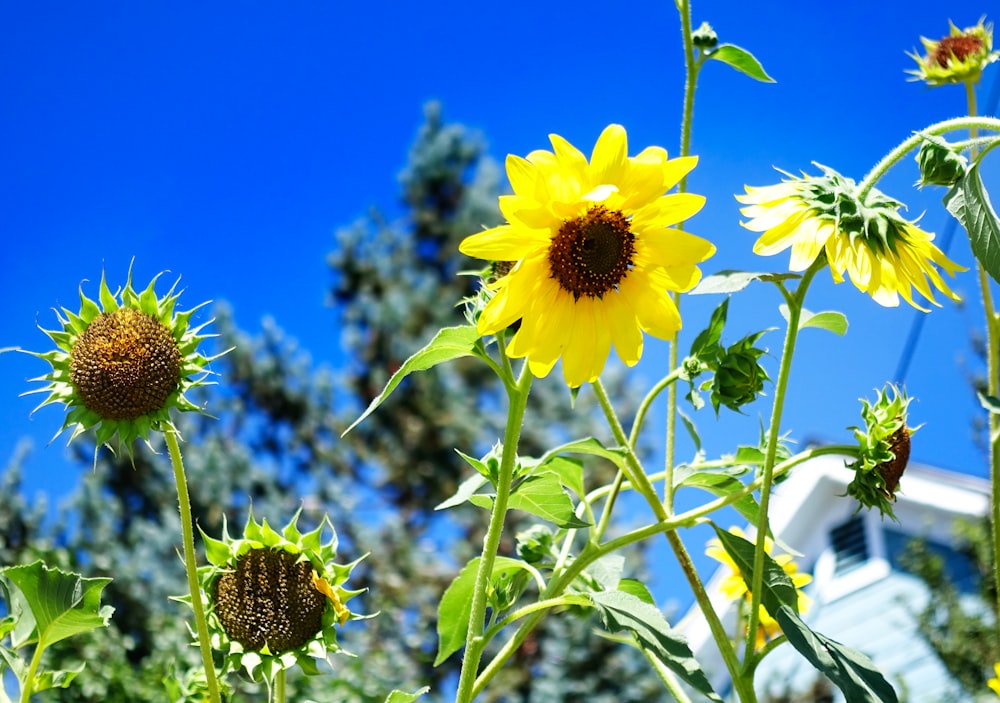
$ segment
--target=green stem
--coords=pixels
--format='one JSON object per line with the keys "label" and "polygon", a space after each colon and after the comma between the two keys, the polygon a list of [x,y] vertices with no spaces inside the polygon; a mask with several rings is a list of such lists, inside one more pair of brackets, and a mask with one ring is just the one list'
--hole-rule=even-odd
{"label": "green stem", "polygon": [[34,682],[45,647],[39,642],[36,646],[24,680],[20,681],[20,703],[30,703],[31,696],[34,691]]}
{"label": "green stem", "polygon": [[[689,155],[690,151],[696,88],[700,64],[696,61],[692,35],[691,9],[689,0],[676,0],[680,21],[685,64],[685,81],[680,136],[680,158]],[[665,475],[662,504],[668,514],[673,513],[674,497],[673,474],[676,452],[677,388],[674,383],[668,388],[664,463]],[[678,339],[676,335],[669,345],[668,368],[677,369],[679,356]],[[679,313],[681,298],[680,293],[674,292],[671,297]],[[678,192],[683,193],[687,191],[687,176],[678,183]],[[679,223],[676,228],[683,231],[683,223]]]}
{"label": "green stem", "polygon": [[747,663],[752,660],[751,653],[755,650],[764,566],[765,544],[769,531],[768,511],[778,445],[780,437],[782,415],[803,305],[809,285],[816,273],[826,265],[825,256],[820,256],[805,272],[795,292],[790,295],[782,289],[788,304],[788,325],[777,378],[775,385],[773,406],[768,433],[765,460],[762,470],[759,510],[760,520],[757,529],[753,574],[750,590],[751,600],[746,638]]}
{"label": "green stem", "polygon": [[532,379],[526,362],[522,368],[516,387],[510,395],[510,404],[504,438],[503,451],[496,488],[496,494],[490,520],[484,540],[483,552],[478,565],[470,612],[465,651],[455,703],[471,703],[475,694],[474,685],[485,645],[484,626],[487,589],[496,559],[510,497],[519,439]]}
{"label": "green stem", "polygon": [[275,690],[275,703],[285,703],[286,699],[286,671],[284,668],[280,668],[276,674],[274,686]]}
{"label": "green stem", "polygon": [[[696,569],[676,530],[670,530],[665,534],[684,573],[715,638],[721,654],[742,701],[752,703],[756,700],[752,687],[738,677],[739,663],[730,641],[701,581]],[[670,517],[665,506],[659,502],[653,487],[627,438],[600,380],[592,384],[617,442],[628,449],[624,463],[629,467],[628,476],[634,488],[644,496],[660,524],[669,521]],[[664,480],[672,485],[672,471],[666,470]]]}
{"label": "green stem", "polygon": [[199,645],[205,670],[207,686],[211,703],[221,703],[221,699],[216,675],[207,623],[198,578],[196,556],[193,532],[193,521],[183,461],[175,429],[163,432],[170,457],[177,489],[182,535],[184,559]]}
{"label": "green stem", "polygon": [[[993,300],[990,278],[983,266],[977,259],[977,271],[983,303],[986,328],[987,390],[988,396],[997,397],[1000,393],[1000,364],[997,359],[1000,354],[1000,320],[997,315]],[[991,484],[991,533],[993,548],[993,575],[995,584],[1000,584],[1000,415],[989,413],[990,478]],[[974,85],[970,82],[965,82],[968,113],[974,118],[977,114],[977,103]],[[978,126],[970,126],[969,131],[970,140],[976,141],[978,137]],[[1000,588],[996,588],[997,596],[996,611],[1000,614]],[[974,146],[969,149],[974,160],[978,154],[978,146]]]}
{"label": "green stem", "polygon": [[858,186],[858,198],[863,199],[868,192],[885,174],[896,163],[923,142],[922,134],[940,135],[951,131],[964,130],[976,130],[981,129],[989,131],[1000,132],[1000,119],[994,118],[981,118],[972,116],[951,119],[936,123],[910,136],[881,159],[864,178]]}

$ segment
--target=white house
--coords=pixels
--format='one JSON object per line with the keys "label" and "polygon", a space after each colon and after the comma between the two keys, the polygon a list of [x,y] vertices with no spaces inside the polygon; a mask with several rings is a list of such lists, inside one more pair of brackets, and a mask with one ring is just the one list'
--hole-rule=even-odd
{"label": "white house", "polygon": [[[989,484],[986,480],[911,464],[903,476],[894,509],[899,522],[881,518],[878,510],[857,512],[857,501],[843,495],[854,473],[845,469],[843,457],[821,456],[797,468],[788,479],[775,487],[770,512],[772,533],[783,543],[802,554],[796,558],[800,568],[813,574],[813,582],[805,590],[814,602],[804,618],[812,629],[870,656],[900,695],[908,703],[930,703],[962,699],[940,662],[916,632],[915,614],[926,603],[927,591],[922,581],[902,569],[898,560],[910,539],[923,537],[957,569],[969,567],[953,548],[952,527],[956,519],[981,517],[989,511]],[[786,643],[766,657],[756,675],[761,701],[788,691],[808,691],[819,673]],[[719,693],[730,692],[729,679],[702,614],[695,608],[678,624]],[[731,630],[736,608],[718,589],[728,569],[720,569],[706,585],[717,611]],[[844,700],[837,689],[833,701]]]}

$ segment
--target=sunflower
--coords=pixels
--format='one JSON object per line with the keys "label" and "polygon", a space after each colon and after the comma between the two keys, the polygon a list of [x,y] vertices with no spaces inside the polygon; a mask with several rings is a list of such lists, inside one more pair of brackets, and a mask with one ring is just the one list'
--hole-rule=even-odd
{"label": "sunflower", "polygon": [[853,181],[822,165],[818,165],[825,175],[796,177],[790,175],[781,183],[763,187],[745,186],[746,194],[735,197],[746,206],[740,212],[750,220],[741,224],[749,230],[763,233],[754,245],[754,252],[765,257],[791,248],[790,270],[805,271],[824,251],[835,283],[843,283],[845,271],[859,290],[868,294],[879,304],[889,307],[898,306],[900,295],[913,307],[926,312],[912,297],[913,288],[938,308],[930,285],[953,300],[960,300],[944,281],[937,267],[941,267],[951,276],[965,269],[949,259],[932,243],[934,236],[898,214],[901,204],[873,188],[862,194]]}
{"label": "sunflower", "polygon": [[598,379],[613,345],[622,361],[631,367],[642,357],[643,331],[661,339],[673,339],[682,321],[669,293],[689,291],[701,277],[697,265],[712,255],[716,248],[705,240],[670,227],[694,215],[704,205],[704,196],[683,193],[664,195],[696,166],[696,156],[669,160],[661,147],[650,147],[629,158],[626,131],[619,125],[610,125],[601,134],[589,159],[559,135],[549,135],[553,151],[535,150],[523,158],[510,154],[505,163],[513,194],[500,197],[500,208],[508,223],[465,238],[459,249],[468,256],[513,263],[509,271],[489,286],[494,294],[479,317],[477,327],[480,335],[497,334],[520,319],[520,326],[507,347],[509,357],[525,358],[534,376],[545,377],[561,357],[566,383],[573,388]]}
{"label": "sunflower", "polygon": [[990,689],[1000,697],[1000,663],[996,663],[993,665],[994,677],[987,680],[987,684]]}
{"label": "sunflower", "polygon": [[[740,602],[741,619],[746,617],[745,611],[750,602],[750,592],[739,568],[717,538],[710,539],[705,554],[731,569],[719,588],[729,600]],[[797,591],[799,612],[806,612],[812,601],[801,589],[813,580],[809,574],[799,573],[798,566],[791,555],[784,554],[772,557],[782,568],[789,577]],[[757,648],[761,647],[781,632],[780,627],[775,619],[769,614],[764,606],[759,605],[758,616]],[[745,540],[745,533],[738,527],[730,527],[729,532]],[[772,554],[773,542],[766,538],[765,549],[768,555]],[[742,628],[746,631],[746,622]]]}
{"label": "sunflower", "polygon": [[206,357],[198,352],[198,346],[207,336],[199,334],[208,323],[192,328],[190,322],[193,313],[203,305],[175,314],[174,308],[180,294],[175,292],[177,283],[163,296],[158,298],[154,288],[159,275],[153,278],[145,290],[138,292],[133,288],[131,266],[125,287],[118,294],[112,294],[102,273],[97,302],[88,298],[80,287],[81,308],[78,314],[62,307],[62,314],[55,312],[61,327],[57,330],[43,330],[56,345],[57,349],[44,353],[27,352],[48,362],[51,367],[49,373],[31,380],[47,384],[28,393],[49,393],[35,410],[52,403],[61,403],[69,409],[57,435],[71,428],[70,442],[89,429],[96,428],[95,463],[97,450],[103,445],[110,446],[113,439],[131,455],[135,439],[149,440],[151,431],[175,430],[170,418],[170,410],[201,411],[184,396],[190,389],[207,384],[207,365],[219,356]]}
{"label": "sunflower", "polygon": [[[209,615],[209,630],[213,648],[224,653],[226,669],[244,669],[253,681],[264,679],[270,684],[279,670],[287,670],[297,665],[310,675],[319,673],[316,661],[328,661],[328,654],[343,651],[337,642],[336,628],[351,620],[367,617],[350,611],[345,604],[363,590],[348,591],[343,586],[360,559],[348,564],[336,564],[337,536],[326,516],[312,532],[301,533],[297,526],[298,512],[279,533],[271,528],[266,519],[259,524],[250,512],[242,538],[232,539],[224,523],[222,539],[217,540],[202,533],[209,565],[199,568],[202,601]],[[328,542],[321,541],[325,529],[332,533]]]}
{"label": "sunflower", "polygon": [[982,71],[986,66],[1000,58],[1000,52],[992,50],[993,42],[993,24],[985,24],[985,16],[975,26],[961,30],[949,20],[950,34],[936,41],[920,37],[926,53],[922,56],[915,52],[907,54],[917,62],[918,69],[906,71],[913,76],[909,80],[926,82],[929,86],[934,87],[951,84],[976,83],[980,80]]}
{"label": "sunflower", "polygon": [[862,398],[862,417],[865,427],[851,427],[859,446],[857,459],[846,467],[855,471],[855,477],[847,487],[847,495],[857,498],[864,507],[878,507],[881,514],[896,519],[892,509],[901,478],[908,464],[911,448],[911,435],[917,428],[907,427],[907,413],[910,400],[904,391],[890,383],[885,388],[879,391],[874,404]]}

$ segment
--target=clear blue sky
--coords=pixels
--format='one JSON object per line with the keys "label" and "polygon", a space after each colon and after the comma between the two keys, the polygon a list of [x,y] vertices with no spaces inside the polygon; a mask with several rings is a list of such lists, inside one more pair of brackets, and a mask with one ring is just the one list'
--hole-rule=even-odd
{"label": "clear blue sky", "polygon": [[[165,268],[182,277],[187,307],[208,299],[230,301],[240,326],[254,333],[269,314],[321,364],[338,358],[339,339],[332,310],[323,307],[329,276],[324,260],[336,229],[364,215],[373,204],[394,213],[399,172],[428,98],[442,101],[446,117],[482,131],[496,159],[546,146],[549,131],[565,136],[587,152],[608,122],[625,124],[634,153],[652,143],[677,151],[682,64],[677,16],[671,2],[596,3],[514,0],[505,3],[185,2],[3,3],[0,7],[0,262],[0,345],[46,350],[49,342],[34,325],[53,326],[52,306],[78,307],[77,287],[84,278],[92,296],[104,266],[113,287],[122,283],[132,257],[138,282]],[[740,228],[734,193],[778,180],[772,165],[795,173],[817,160],[858,179],[889,149],[921,126],[965,111],[961,89],[930,89],[904,80],[920,35],[944,35],[949,17],[962,27],[975,23],[990,4],[979,1],[884,3],[750,3],[729,0],[694,4],[694,23],[709,19],[723,40],[752,49],[778,83],[764,86],[717,63],[706,67],[699,87],[693,148],[702,157],[688,187],[708,197],[708,206],[688,226],[720,247],[704,272],[728,268],[786,270],[787,255],[762,260],[750,253],[754,235]],[[785,425],[797,435],[844,441],[858,416],[858,399],[891,378],[915,313],[907,307],[885,310],[847,284],[834,287],[825,273],[811,291],[808,308],[844,310],[852,325],[845,339],[812,330],[802,337]],[[931,312],[909,376],[914,422],[926,423],[913,444],[915,460],[982,476],[985,469],[970,440],[969,421],[978,411],[959,360],[970,356],[969,331],[981,321],[975,279],[966,273],[954,284],[969,303]],[[46,365],[25,355],[4,354],[0,364],[0,463],[7,461],[20,437],[32,436],[36,444],[26,463],[29,493],[47,489],[58,499],[74,485],[75,473],[65,470],[63,441],[45,447],[63,417],[54,407],[27,417],[40,396],[17,397]],[[942,233],[948,219],[936,190],[917,194],[911,161],[894,171],[883,189],[906,202],[927,229]],[[732,303],[730,341],[760,327],[780,325],[777,294],[764,286]],[[685,303],[685,349],[715,300]],[[661,372],[663,346],[651,344],[639,371],[648,379]],[[961,230],[950,252],[967,266],[972,259]],[[714,452],[733,448],[726,429],[709,433]],[[738,426],[742,443],[754,440],[756,416]],[[998,76],[994,65],[979,92],[984,102]],[[1000,183],[996,165],[986,173],[996,201]],[[781,347],[781,332],[764,337],[773,350]]]}

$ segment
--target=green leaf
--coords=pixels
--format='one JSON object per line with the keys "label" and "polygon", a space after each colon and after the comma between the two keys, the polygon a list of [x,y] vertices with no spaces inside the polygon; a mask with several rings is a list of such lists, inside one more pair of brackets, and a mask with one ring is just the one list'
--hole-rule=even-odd
{"label": "green leaf", "polygon": [[692,440],[697,454],[699,456],[703,454],[703,447],[700,435],[694,422],[693,419],[678,407],[677,412],[681,419],[683,424]]}
{"label": "green leaf", "polygon": [[697,335],[690,349],[689,356],[698,357],[706,355],[713,359],[717,356],[717,351],[727,318],[729,299],[727,296],[712,312],[708,326]]}
{"label": "green leaf", "polygon": [[734,293],[744,289],[751,283],[758,280],[768,282],[780,283],[785,280],[802,278],[799,274],[785,273],[761,273],[732,270],[724,270],[706,277],[688,294],[723,294]]}
{"label": "green leaf", "polygon": [[484,477],[479,475],[472,475],[463,481],[459,486],[455,494],[439,504],[433,509],[438,510],[443,510],[455,507],[469,501],[483,485],[487,484],[488,480]]}
{"label": "green leaf", "polygon": [[621,591],[593,592],[589,596],[608,631],[614,633],[625,630],[633,634],[641,647],[678,675],[683,681],[711,700],[721,703],[722,699],[715,692],[692,652],[684,636],[671,628],[659,609],[633,594]]}
{"label": "green leaf", "polygon": [[412,693],[408,693],[397,690],[392,691],[387,698],[385,703],[411,703],[430,691],[430,686],[426,686]]}
{"label": "green leaf", "polygon": [[72,682],[78,674],[84,670],[85,665],[81,663],[77,668],[69,670],[45,671],[35,674],[32,690],[35,693],[54,688],[67,688]]}
{"label": "green leaf", "polygon": [[995,281],[1000,281],[1000,222],[991,204],[981,178],[978,162],[969,167],[965,174],[948,192],[944,198],[944,203],[949,212],[958,219],[968,233],[973,252],[980,263]]}
{"label": "green leaf", "polygon": [[[700,488],[720,497],[728,497],[746,489],[746,485],[732,476],[746,473],[745,467],[732,467],[720,472],[695,472],[681,477],[676,487],[687,486]],[[756,524],[759,518],[759,505],[753,494],[749,493],[733,502],[731,506],[750,522]]]}
{"label": "green leaf", "polygon": [[897,694],[868,656],[811,630],[790,607],[783,605],[776,612],[775,617],[789,643],[817,669],[828,677],[843,692],[846,699],[852,703],[898,703]]}
{"label": "green leaf", "polygon": [[761,82],[771,83],[776,82],[766,72],[758,60],[748,51],[738,46],[731,44],[721,44],[707,56],[707,58],[717,60],[729,65],[739,71]]}
{"label": "green leaf", "polygon": [[635,579],[625,578],[620,580],[618,586],[618,590],[632,595],[636,597],[640,600],[650,605],[655,605],[655,601],[647,586],[642,582]]}
{"label": "green leaf", "polygon": [[442,329],[426,346],[409,357],[392,376],[381,393],[373,399],[368,407],[340,436],[344,436],[378,408],[395,389],[405,377],[411,373],[429,369],[444,362],[473,354],[480,337],[474,326],[457,326]]}
{"label": "green leaf", "polygon": [[587,568],[586,573],[598,583],[602,591],[610,591],[619,590],[619,586],[624,568],[625,559],[622,555],[616,554],[608,554],[598,559],[591,565]]}
{"label": "green leaf", "polygon": [[452,654],[464,646],[471,614],[472,599],[480,557],[475,557],[466,564],[445,591],[439,604],[437,629],[438,637],[438,653],[434,662],[435,667],[440,665]]}
{"label": "green leaf", "polygon": [[812,327],[826,330],[838,335],[842,336],[847,333],[848,325],[848,321],[845,315],[837,311],[825,311],[813,314],[803,310],[800,318],[800,322],[799,326],[800,330],[808,327]]}
{"label": "green leaf", "polygon": [[558,474],[549,470],[531,476],[518,486],[510,498],[509,507],[527,512],[553,523],[562,528],[578,528],[587,527],[590,523],[581,520],[575,515],[573,503],[563,487]]}
{"label": "green leaf", "polygon": [[[437,629],[439,642],[438,653],[433,665],[438,666],[452,654],[464,646],[468,631],[476,576],[479,567],[480,557],[475,557],[467,563],[444,592],[438,607],[438,620]],[[526,565],[519,560],[498,556],[494,563],[493,573],[514,568],[525,569]]]}
{"label": "green leaf", "polygon": [[561,456],[557,456],[536,467],[553,472],[559,477],[561,484],[581,497],[586,495],[585,486],[583,480],[583,466],[582,461]]}
{"label": "green leaf", "polygon": [[544,462],[557,455],[565,453],[577,453],[598,456],[609,460],[621,469],[625,467],[625,458],[627,451],[622,448],[607,448],[598,440],[594,438],[586,438],[562,445],[546,453],[542,460]]}
{"label": "green leaf", "polygon": [[111,606],[100,606],[101,591],[112,580],[108,578],[83,578],[79,575],[48,568],[40,560],[29,565],[9,567],[0,571],[8,580],[20,590],[35,621],[35,635],[38,647],[46,647],[63,639],[107,625],[114,610]]}
{"label": "green leaf", "polygon": [[[781,606],[787,606],[798,613],[798,596],[795,586],[783,568],[765,553],[761,601],[767,612],[773,615]],[[752,580],[755,545],[747,540],[722,529],[713,522],[712,526],[726,551],[740,570],[745,583],[750,584]]]}
{"label": "green leaf", "polygon": [[992,414],[1000,414],[1000,398],[984,394],[980,392],[977,394],[981,404],[984,408]]}

